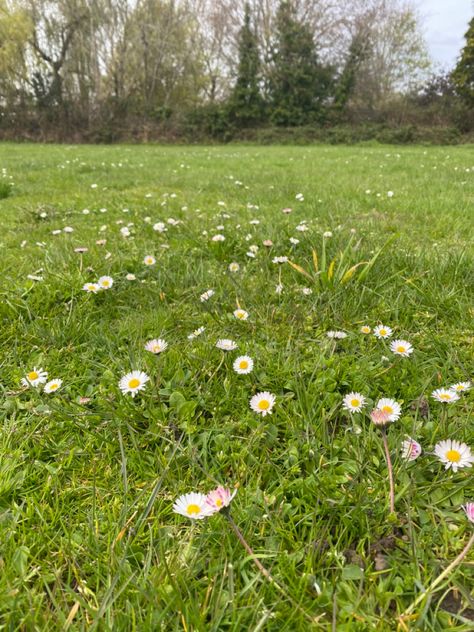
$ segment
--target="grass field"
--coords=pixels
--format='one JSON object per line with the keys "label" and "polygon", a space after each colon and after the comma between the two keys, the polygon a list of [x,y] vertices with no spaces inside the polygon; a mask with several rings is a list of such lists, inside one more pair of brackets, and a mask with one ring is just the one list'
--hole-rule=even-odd
{"label": "grass field", "polygon": [[[436,443],[451,438],[474,448],[473,391],[462,392],[458,400],[444,404],[431,397],[432,390],[471,380],[473,367],[474,157],[473,147],[201,147],[0,145],[1,266],[0,611],[0,630],[220,631],[265,630],[472,630],[474,625],[473,550],[415,605],[411,606],[466,545],[474,529],[461,505],[474,499],[472,468],[447,469],[434,453]],[[197,521],[173,512],[173,502],[187,491],[208,492],[220,484],[237,491],[230,514],[254,554],[243,548],[225,511]],[[373,424],[369,412],[385,396],[401,404],[401,417],[386,428],[395,484],[395,513],[390,512],[388,472],[383,442],[384,428]],[[118,381],[133,369],[145,372],[150,379],[135,397],[120,391]],[[52,393],[21,382],[36,367],[63,383]],[[250,397],[266,390],[277,397],[271,414],[263,415],[249,408]],[[361,413],[345,411],[342,398],[353,390],[366,397]],[[408,435],[421,444],[423,452],[415,461],[402,457],[401,446]],[[242,354],[254,359],[253,372],[238,375],[232,364]],[[92,293],[82,287],[107,274],[114,286]],[[415,350],[407,358],[389,348],[394,339],[409,341]],[[145,350],[144,343],[156,337],[169,343],[159,355]],[[217,339],[232,339],[239,346],[234,352],[216,349]],[[373,327],[382,324],[393,329],[391,339],[375,337]],[[237,308],[248,311],[247,321],[233,316]],[[328,338],[327,331],[344,331],[346,338]],[[199,297],[211,288],[215,293],[206,301]],[[194,338],[187,337],[200,326],[206,329]],[[155,257],[155,265],[145,265],[145,256]],[[274,263],[274,257],[288,257],[290,262]]]}

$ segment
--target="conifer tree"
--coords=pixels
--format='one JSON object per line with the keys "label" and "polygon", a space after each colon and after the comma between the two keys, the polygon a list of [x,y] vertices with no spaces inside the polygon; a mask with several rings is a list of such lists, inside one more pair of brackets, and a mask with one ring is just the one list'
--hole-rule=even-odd
{"label": "conifer tree", "polygon": [[463,49],[459,60],[452,74],[453,81],[459,94],[469,106],[474,106],[474,18],[472,18],[469,24],[469,28],[465,35],[466,43]]}

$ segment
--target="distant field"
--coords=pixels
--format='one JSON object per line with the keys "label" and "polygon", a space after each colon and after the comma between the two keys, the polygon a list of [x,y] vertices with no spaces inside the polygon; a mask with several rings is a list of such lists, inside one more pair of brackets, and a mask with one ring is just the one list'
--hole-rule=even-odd
{"label": "distant field", "polygon": [[[474,147],[264,147],[52,146],[4,144],[0,146],[1,249],[0,630],[231,631],[335,630],[343,632],[474,629],[474,560],[472,552],[418,605],[409,607],[461,551],[474,529],[461,506],[474,499],[469,447],[474,450],[473,393],[468,387],[450,404],[432,398],[433,390],[473,380],[474,254]],[[231,505],[231,517],[273,580],[268,578],[240,543],[223,513],[195,521],[173,512],[173,502],[187,491],[208,492],[220,484],[238,491]],[[381,431],[368,415],[383,397],[401,404],[401,417],[386,427],[395,483],[395,515],[389,511],[389,479]],[[434,452],[435,444],[448,438],[465,444],[456,463],[467,466],[447,469]],[[119,389],[119,379],[136,369],[150,377],[135,398]],[[271,415],[251,410],[249,398],[263,391],[276,396]],[[353,390],[367,398],[361,413],[344,410],[342,399]],[[421,443],[422,456],[410,462],[400,451],[408,436]],[[88,293],[82,287],[106,275],[114,280],[111,288]],[[232,363],[244,354],[255,362],[250,374],[237,374]],[[390,349],[396,338],[410,343],[414,350],[407,358]],[[155,355],[143,347],[151,339],[163,339],[169,347]],[[33,387],[26,375],[41,367],[49,376]],[[390,338],[376,338],[372,329],[381,324],[394,330]],[[235,340],[235,351],[216,349],[218,339]],[[63,380],[56,391],[44,392],[45,381]],[[249,312],[246,321],[235,317],[237,308]]]}

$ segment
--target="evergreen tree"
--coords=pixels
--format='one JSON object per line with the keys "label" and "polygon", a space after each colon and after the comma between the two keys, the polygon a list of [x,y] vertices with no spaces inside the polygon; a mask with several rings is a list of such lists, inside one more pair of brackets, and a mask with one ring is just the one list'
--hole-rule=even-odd
{"label": "evergreen tree", "polygon": [[334,105],[336,109],[343,110],[347,104],[354,91],[357,79],[357,75],[362,62],[366,58],[370,45],[370,40],[367,32],[359,31],[353,38],[350,45],[346,62],[335,87],[334,100]]}
{"label": "evergreen tree", "polygon": [[237,80],[229,102],[231,117],[246,125],[258,122],[262,118],[263,106],[263,101],[260,90],[259,79],[260,63],[257,38],[251,24],[251,14],[250,5],[246,2],[245,9],[244,22],[239,34],[239,59]]}
{"label": "evergreen tree", "polygon": [[300,125],[321,118],[324,103],[329,95],[332,84],[332,71],[319,62],[312,31],[309,26],[298,20],[295,7],[291,0],[282,0],[278,8],[276,18],[276,37],[270,57],[271,65],[268,80],[268,94],[271,107],[271,118],[278,125]]}
{"label": "evergreen tree", "polygon": [[474,18],[472,18],[469,24],[469,28],[465,35],[466,44],[462,51],[461,56],[452,74],[453,81],[459,94],[469,106],[474,106]]}

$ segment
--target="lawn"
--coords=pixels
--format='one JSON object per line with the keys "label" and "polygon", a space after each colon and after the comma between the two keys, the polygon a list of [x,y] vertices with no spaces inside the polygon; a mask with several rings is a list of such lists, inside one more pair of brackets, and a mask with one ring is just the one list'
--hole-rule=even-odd
{"label": "lawn", "polygon": [[[293,630],[472,630],[474,625],[473,550],[431,589],[430,585],[464,549],[474,529],[462,505],[474,500],[470,448],[452,444],[446,464],[435,452],[436,443],[450,439],[474,448],[472,380],[474,256],[474,156],[473,147],[259,147],[59,146],[2,144],[0,150],[1,267],[0,620],[2,630],[222,631]],[[188,492],[208,493],[219,485],[238,490],[230,506],[200,520],[173,512],[175,499]],[[370,414],[382,398],[390,398],[402,408],[394,423],[375,425]],[[144,371],[139,392],[122,392],[118,381],[132,371]],[[454,401],[439,402],[431,392],[465,382],[467,390],[446,396]],[[409,436],[422,446],[421,456],[409,460],[401,448]],[[253,359],[253,371],[241,375],[233,367],[240,355]],[[393,468],[395,512],[390,510],[390,487],[384,438]],[[114,279],[111,287],[90,292],[82,288],[104,276]],[[343,397],[358,392],[361,412],[346,411]],[[167,348],[155,354],[144,347],[153,338],[167,342]],[[235,341],[237,349],[223,350],[215,346],[220,339]],[[252,396],[266,392],[263,407],[249,405]],[[414,352],[402,355],[392,348],[395,339]],[[373,335],[378,325],[393,329],[391,337]],[[49,374],[37,384],[30,372],[41,368]]]}

